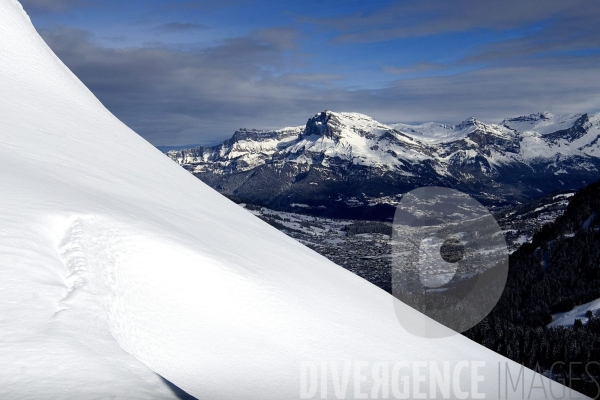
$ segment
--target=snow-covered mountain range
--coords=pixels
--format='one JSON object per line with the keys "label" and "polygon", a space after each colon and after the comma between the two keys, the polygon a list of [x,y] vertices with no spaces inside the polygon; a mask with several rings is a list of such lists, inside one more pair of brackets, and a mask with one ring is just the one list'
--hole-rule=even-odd
{"label": "snow-covered mountain range", "polygon": [[367,206],[382,204],[394,204],[395,196],[417,187],[429,185],[451,186],[469,193],[488,205],[523,201],[555,191],[576,189],[600,177],[600,115],[579,114],[556,116],[546,112],[522,117],[505,119],[500,124],[486,124],[471,117],[457,125],[430,123],[419,125],[393,124],[385,125],[363,114],[324,111],[309,119],[306,125],[272,131],[240,130],[220,145],[167,152],[170,157],[220,192],[280,208],[288,208],[293,204],[305,204],[314,209],[337,210]]}

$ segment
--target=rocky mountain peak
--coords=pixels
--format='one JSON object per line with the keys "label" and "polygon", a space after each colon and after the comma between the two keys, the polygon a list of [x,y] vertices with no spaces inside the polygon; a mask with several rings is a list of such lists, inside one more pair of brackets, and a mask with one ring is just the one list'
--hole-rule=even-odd
{"label": "rocky mountain peak", "polygon": [[331,130],[330,123],[332,122],[332,118],[335,118],[333,113],[327,110],[325,110],[308,119],[304,132],[304,136],[312,136],[314,135],[319,136],[336,137],[336,134]]}
{"label": "rocky mountain peak", "polygon": [[472,126],[476,126],[479,124],[479,120],[478,122],[475,117],[472,116],[466,119],[456,126],[456,128],[461,129],[463,129]]}
{"label": "rocky mountain peak", "polygon": [[344,137],[346,138],[358,136],[379,137],[389,131],[394,130],[391,127],[380,123],[371,117],[363,114],[350,112],[336,112],[325,110],[308,119],[304,132],[304,137],[309,137],[314,135],[333,139],[336,141]]}
{"label": "rocky mountain peak", "polygon": [[242,141],[250,141],[259,142],[269,140],[281,140],[293,136],[298,136],[302,131],[302,127],[290,127],[276,130],[262,130],[242,128],[236,131],[229,140],[230,145],[231,144]]}
{"label": "rocky mountain peak", "polygon": [[529,115],[510,118],[504,119],[501,123],[501,125],[510,125],[510,123],[520,122],[525,123],[534,123],[540,121],[548,121],[553,119],[554,115],[549,112],[545,111],[540,113],[533,113]]}

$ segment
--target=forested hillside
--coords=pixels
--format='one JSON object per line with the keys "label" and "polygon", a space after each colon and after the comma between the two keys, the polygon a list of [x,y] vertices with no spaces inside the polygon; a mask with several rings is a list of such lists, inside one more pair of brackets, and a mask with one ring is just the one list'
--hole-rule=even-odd
{"label": "forested hillside", "polygon": [[[547,225],[534,236],[531,243],[526,243],[510,257],[510,266],[507,284],[501,300],[486,319],[465,333],[467,337],[530,368],[551,372],[555,379],[569,379],[569,363],[581,363],[572,365],[572,387],[592,397],[597,396],[599,387],[589,376],[599,377],[600,371],[597,362],[586,371],[585,367],[588,362],[600,360],[600,315],[589,313],[581,320],[576,320],[573,327],[546,327],[552,320],[552,314],[571,310],[575,306],[600,298],[600,225],[598,219],[600,212],[600,180],[575,193],[564,215]],[[563,362],[566,366],[560,365],[551,366],[557,362]]]}

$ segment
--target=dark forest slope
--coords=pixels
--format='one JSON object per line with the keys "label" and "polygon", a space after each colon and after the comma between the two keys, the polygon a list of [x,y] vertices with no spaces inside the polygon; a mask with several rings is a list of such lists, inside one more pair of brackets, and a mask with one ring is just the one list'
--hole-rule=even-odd
{"label": "dark forest slope", "polygon": [[[568,364],[579,362],[583,364],[573,364],[572,388],[593,397],[597,396],[600,388],[590,377],[598,379],[600,354],[600,316],[591,316],[583,321],[577,322],[573,328],[546,328],[547,324],[551,322],[553,313],[571,310],[576,305],[589,302],[600,297],[600,180],[578,191],[573,197],[565,213],[554,222],[546,226],[534,236],[532,242],[524,245],[510,257],[510,266],[507,284],[501,300],[484,321],[464,334],[471,339],[530,368],[553,373],[554,379],[568,379]],[[559,365],[551,366],[556,362],[564,362],[566,367]],[[590,362],[597,362],[586,370],[585,366]]]}

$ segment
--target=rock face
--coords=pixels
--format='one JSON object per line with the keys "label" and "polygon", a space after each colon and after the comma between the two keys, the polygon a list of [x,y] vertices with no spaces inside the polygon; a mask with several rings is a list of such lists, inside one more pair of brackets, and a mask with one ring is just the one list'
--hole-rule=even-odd
{"label": "rock face", "polygon": [[449,186],[468,193],[487,205],[499,205],[525,201],[551,192],[577,189],[600,177],[600,115],[577,114],[565,116],[555,116],[547,112],[503,120],[500,124],[486,124],[472,117],[456,125],[429,123],[418,125],[395,124],[385,125],[363,114],[323,111],[308,119],[305,126],[270,131],[240,130],[220,145],[167,152],[170,157],[205,182],[222,193],[284,210],[290,210],[299,204],[304,205],[302,210],[329,216],[347,216],[371,218],[388,218],[400,195],[417,187],[433,185]]}

